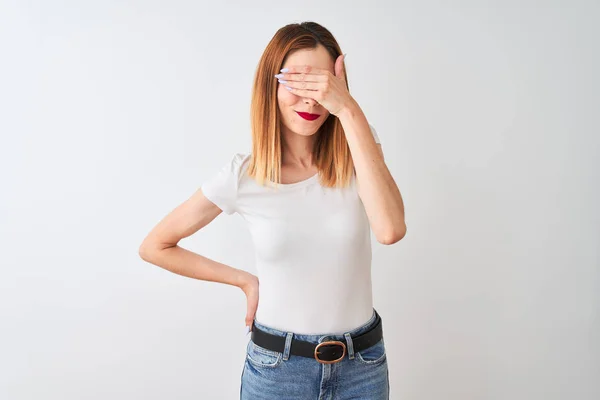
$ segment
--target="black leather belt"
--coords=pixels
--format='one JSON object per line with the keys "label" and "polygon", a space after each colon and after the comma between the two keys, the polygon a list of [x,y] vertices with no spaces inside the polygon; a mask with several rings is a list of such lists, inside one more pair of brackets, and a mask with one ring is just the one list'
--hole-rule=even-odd
{"label": "black leather belt", "polygon": [[[345,337],[339,341],[326,341],[316,344],[292,338],[290,350],[290,354],[310,358],[314,358],[319,362],[325,364],[329,364],[338,362],[342,360],[346,354],[347,342]],[[368,348],[377,343],[381,340],[383,334],[381,318],[375,309],[376,320],[372,328],[356,337],[351,335],[354,352],[359,352]],[[285,347],[286,337],[271,334],[260,329],[253,324],[251,334],[251,340],[258,346],[274,351],[283,353]]]}

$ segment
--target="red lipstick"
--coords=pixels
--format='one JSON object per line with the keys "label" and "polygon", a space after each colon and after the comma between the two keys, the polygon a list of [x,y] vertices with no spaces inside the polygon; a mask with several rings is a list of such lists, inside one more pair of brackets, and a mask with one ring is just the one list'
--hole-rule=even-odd
{"label": "red lipstick", "polygon": [[309,113],[301,112],[296,111],[298,115],[300,115],[303,119],[311,121],[315,120],[320,117],[320,114],[313,114]]}

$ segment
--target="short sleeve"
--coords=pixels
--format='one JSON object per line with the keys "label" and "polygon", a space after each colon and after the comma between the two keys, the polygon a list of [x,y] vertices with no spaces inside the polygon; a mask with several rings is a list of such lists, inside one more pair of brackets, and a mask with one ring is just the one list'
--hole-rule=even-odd
{"label": "short sleeve", "polygon": [[224,212],[229,215],[237,211],[237,202],[239,182],[240,172],[242,161],[244,157],[242,153],[236,153],[218,172],[204,181],[200,187],[205,197],[217,206]]}
{"label": "short sleeve", "polygon": [[371,132],[374,138],[375,142],[380,144],[381,143],[378,135],[375,129],[372,125],[369,124],[369,126],[371,130]]}

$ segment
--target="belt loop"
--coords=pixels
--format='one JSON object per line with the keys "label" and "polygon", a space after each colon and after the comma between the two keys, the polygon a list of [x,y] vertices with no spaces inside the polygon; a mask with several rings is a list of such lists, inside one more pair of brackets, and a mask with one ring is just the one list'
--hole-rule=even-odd
{"label": "belt loop", "polygon": [[283,354],[283,360],[287,361],[289,358],[291,346],[291,344],[293,336],[293,332],[288,332],[286,335],[286,339]]}
{"label": "belt loop", "polygon": [[353,341],[352,340],[350,333],[344,333],[344,336],[346,340],[347,348],[347,353],[350,360],[354,359]]}

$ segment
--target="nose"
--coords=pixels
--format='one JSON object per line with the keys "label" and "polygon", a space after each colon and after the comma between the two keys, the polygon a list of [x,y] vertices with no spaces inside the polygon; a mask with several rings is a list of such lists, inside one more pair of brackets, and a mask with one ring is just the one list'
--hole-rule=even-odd
{"label": "nose", "polygon": [[303,102],[306,104],[313,106],[317,106],[319,103],[315,100],[311,98],[303,98]]}

